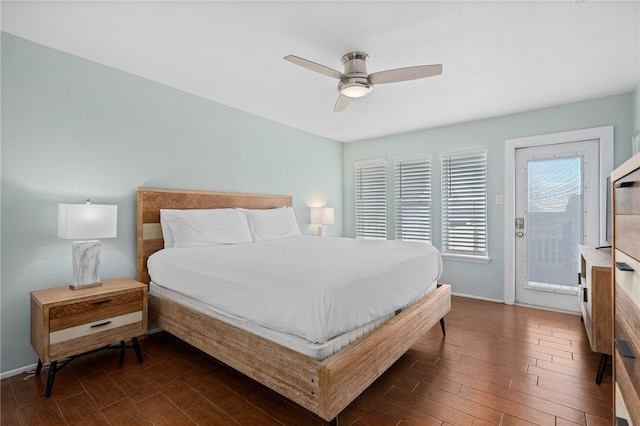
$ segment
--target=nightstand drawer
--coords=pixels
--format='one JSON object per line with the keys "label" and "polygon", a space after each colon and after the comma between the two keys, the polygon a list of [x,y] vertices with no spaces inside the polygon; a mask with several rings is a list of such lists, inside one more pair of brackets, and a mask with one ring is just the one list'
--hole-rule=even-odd
{"label": "nightstand drawer", "polygon": [[143,300],[143,291],[136,291],[118,295],[56,307],[50,309],[50,317],[49,331],[52,332],[96,321],[142,310]]}
{"label": "nightstand drawer", "polygon": [[[91,300],[51,307],[49,312],[50,326],[52,331],[56,329],[66,328],[72,325],[74,321],[82,318],[86,318],[85,322],[122,314],[127,312],[117,312],[124,306],[137,306],[141,307],[144,294],[142,290],[138,290],[115,295],[111,295]],[[69,323],[65,322],[73,321]]]}
{"label": "nightstand drawer", "polygon": [[109,345],[109,344],[145,334],[146,330],[143,330],[139,323],[134,323],[93,334],[87,335],[79,338],[73,339],[50,345],[49,350],[50,359],[59,359],[75,355],[84,352],[100,348]]}
{"label": "nightstand drawer", "polygon": [[90,323],[86,323],[52,332],[50,334],[50,345],[66,341],[100,333],[123,326],[137,323],[142,327],[142,311],[137,311],[114,317],[106,318]]}

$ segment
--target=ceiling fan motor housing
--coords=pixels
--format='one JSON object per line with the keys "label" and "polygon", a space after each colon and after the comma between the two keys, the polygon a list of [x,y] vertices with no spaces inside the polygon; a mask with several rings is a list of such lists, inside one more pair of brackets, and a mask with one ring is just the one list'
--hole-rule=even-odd
{"label": "ceiling fan motor housing", "polygon": [[341,58],[344,65],[344,76],[340,81],[338,85],[338,90],[342,95],[353,98],[361,97],[366,95],[372,91],[373,87],[368,77],[366,66],[366,62],[368,58],[368,54],[361,52],[351,52],[346,54]]}

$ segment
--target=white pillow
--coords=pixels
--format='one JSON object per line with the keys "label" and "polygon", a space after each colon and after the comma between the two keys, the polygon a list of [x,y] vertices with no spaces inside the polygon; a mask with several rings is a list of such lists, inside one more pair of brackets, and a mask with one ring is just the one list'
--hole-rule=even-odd
{"label": "white pillow", "polygon": [[160,214],[164,240],[165,248],[176,247],[208,246],[228,244],[251,243],[252,239],[247,222],[246,215],[238,209],[207,209],[179,210],[161,209]]}
{"label": "white pillow", "polygon": [[245,210],[249,227],[253,241],[264,241],[288,238],[302,235],[298,226],[293,209],[289,206],[280,208],[263,210]]}

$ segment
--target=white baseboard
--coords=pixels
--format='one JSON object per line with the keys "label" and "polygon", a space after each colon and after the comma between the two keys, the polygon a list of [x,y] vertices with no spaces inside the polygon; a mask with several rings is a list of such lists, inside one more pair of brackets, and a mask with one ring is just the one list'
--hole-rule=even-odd
{"label": "white baseboard", "polygon": [[33,370],[35,370],[37,366],[37,363],[36,363],[26,366],[13,370],[1,373],[0,374],[0,380],[22,374],[26,371]]}
{"label": "white baseboard", "polygon": [[454,296],[472,299],[480,300],[497,303],[504,303],[504,300],[498,299],[494,299],[476,296],[466,294],[462,294],[451,292],[452,296]]}
{"label": "white baseboard", "polygon": [[[542,307],[540,306],[530,305],[519,303],[515,303],[514,306],[518,306],[523,307],[548,311],[568,314],[575,315],[581,315],[580,312],[565,310],[549,308]],[[505,303],[504,300],[497,299],[493,299],[481,297],[465,294],[452,293],[452,296],[454,296],[472,299],[480,300],[497,303]]]}
{"label": "white baseboard", "polygon": [[580,316],[581,312],[551,308],[541,307],[542,306],[531,305],[520,303],[515,303],[515,306],[518,306],[527,308],[543,310],[547,311],[573,315]]}

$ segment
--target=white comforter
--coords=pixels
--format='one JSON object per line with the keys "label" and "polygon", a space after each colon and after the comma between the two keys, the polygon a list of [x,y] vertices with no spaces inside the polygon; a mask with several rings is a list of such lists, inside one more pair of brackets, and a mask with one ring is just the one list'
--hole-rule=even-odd
{"label": "white comforter", "polygon": [[442,261],[439,251],[429,244],[420,243],[306,236],[270,241],[208,247],[173,248],[160,250],[149,258],[148,268],[152,281],[159,285],[204,302],[214,310],[229,316],[245,319],[271,329],[300,336],[311,342],[323,343],[334,337],[395,311],[432,288],[442,272]]}

